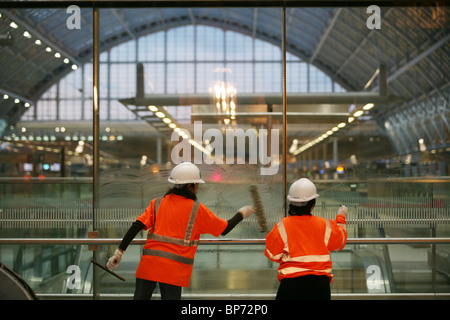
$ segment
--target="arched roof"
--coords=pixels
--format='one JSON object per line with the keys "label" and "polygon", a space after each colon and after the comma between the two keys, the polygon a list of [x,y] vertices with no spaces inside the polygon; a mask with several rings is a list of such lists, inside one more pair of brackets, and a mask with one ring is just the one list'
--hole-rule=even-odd
{"label": "arched roof", "polygon": [[[381,62],[386,65],[388,93],[401,98],[397,104],[377,109],[377,117],[386,119],[393,114],[410,107],[411,102],[430,101],[438,109],[442,107],[442,102],[435,102],[435,96],[444,100],[444,112],[448,112],[448,100],[450,64],[449,55],[449,11],[447,6],[436,9],[386,6],[381,8],[381,29],[369,29],[366,23],[371,13],[366,13],[367,6],[345,7],[296,7],[286,7],[286,50],[315,65],[349,91],[378,90],[376,81],[366,90],[365,85],[373,78]],[[53,84],[71,71],[72,65],[84,63],[92,59],[92,8],[81,8],[81,29],[69,29],[66,24],[71,12],[67,13],[65,7],[53,8],[14,8],[10,6],[1,10],[0,34],[12,33],[13,44],[0,46],[0,89],[25,101],[36,101]],[[282,42],[282,9],[270,7],[202,8],[193,7],[171,8],[126,8],[105,6],[100,9],[100,52],[131,39],[157,31],[190,24],[200,24],[232,30],[264,40],[280,46]],[[23,112],[24,105],[0,99],[1,117],[17,122]],[[35,45],[33,39],[39,39],[43,42],[42,46],[52,47],[51,54]],[[22,35],[25,29],[32,35],[31,40]],[[13,21],[20,25],[16,30],[9,25]],[[444,16],[435,17],[437,10],[443,10]],[[61,53],[62,58],[56,59],[53,55],[56,51]],[[64,63],[63,57],[69,58],[70,63]]]}

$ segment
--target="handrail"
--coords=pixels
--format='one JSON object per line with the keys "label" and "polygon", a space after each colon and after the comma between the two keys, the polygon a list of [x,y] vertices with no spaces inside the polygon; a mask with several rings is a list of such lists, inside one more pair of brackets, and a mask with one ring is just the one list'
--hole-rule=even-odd
{"label": "handrail", "polygon": [[[123,240],[120,238],[0,238],[0,244],[65,244],[88,245],[118,245]],[[450,244],[450,238],[425,238],[420,238],[347,238],[347,244]],[[198,243],[205,245],[231,244],[248,245],[256,245],[265,244],[265,239],[200,239]],[[129,244],[136,245],[142,245],[146,243],[146,239],[135,239]]]}
{"label": "handrail", "polygon": [[[377,294],[365,293],[331,293],[331,300],[393,300],[397,299],[401,300],[406,299],[416,299],[439,300],[443,299],[448,300],[450,297],[450,293],[381,293]],[[194,299],[199,300],[219,300],[223,299],[227,300],[241,300],[245,299],[260,300],[274,300],[276,295],[275,293],[271,294],[260,294],[256,293],[242,294],[201,294],[185,293],[183,295],[183,299],[190,300]],[[83,300],[92,299],[93,295],[88,293],[70,294],[37,293],[38,299],[45,300],[52,300],[56,299],[71,300]],[[100,293],[99,295],[102,299],[113,300],[122,300],[127,299],[132,300],[134,294],[116,294]],[[159,293],[155,293],[152,297],[159,300],[161,296]]]}

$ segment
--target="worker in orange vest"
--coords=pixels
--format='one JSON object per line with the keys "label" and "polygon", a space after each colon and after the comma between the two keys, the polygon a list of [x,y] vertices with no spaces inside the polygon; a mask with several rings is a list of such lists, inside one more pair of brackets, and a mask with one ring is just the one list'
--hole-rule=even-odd
{"label": "worker in orange vest", "polygon": [[312,215],[312,211],[315,205],[316,200],[318,196],[316,187],[308,178],[303,178],[294,182],[290,187],[288,196],[289,204],[289,215],[276,224],[266,237],[266,245],[265,254],[267,258],[280,264],[278,270],[279,287],[276,296],[277,300],[307,299],[311,300],[327,300],[331,299],[330,284],[332,280],[332,264],[330,252],[343,249],[346,244],[347,238],[346,224],[347,210],[346,206],[341,206],[337,213],[336,220],[326,219]]}
{"label": "worker in orange vest", "polygon": [[125,235],[112,257],[108,260],[107,267],[111,270],[117,268],[127,247],[139,231],[148,229],[148,234],[139,265],[136,272],[136,286],[134,296],[135,300],[151,299],[154,290],[158,282],[162,300],[181,300],[182,287],[188,287],[192,272],[194,259],[200,235],[207,233],[214,236],[225,235],[230,231],[242,220],[249,217],[255,210],[250,206],[244,206],[228,221],[217,217],[205,206],[197,200],[196,195],[199,183],[204,183],[197,166],[189,162],[185,162],[174,167],[168,180],[174,187],[168,190],[164,197],[153,199],[145,211],[132,225]]}

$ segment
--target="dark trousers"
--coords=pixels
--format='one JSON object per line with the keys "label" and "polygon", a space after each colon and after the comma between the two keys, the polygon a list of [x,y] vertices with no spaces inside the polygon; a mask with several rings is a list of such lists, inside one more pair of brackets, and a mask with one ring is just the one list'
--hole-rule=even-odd
{"label": "dark trousers", "polygon": [[305,275],[295,278],[286,278],[281,280],[277,293],[276,300],[331,300],[330,279],[328,276]]}
{"label": "dark trousers", "polygon": [[[157,282],[146,280],[144,279],[136,278],[136,284],[134,296],[133,300],[150,300],[154,291],[156,287]],[[182,289],[181,287],[163,283],[158,283],[161,295],[161,300],[181,300],[181,295]]]}

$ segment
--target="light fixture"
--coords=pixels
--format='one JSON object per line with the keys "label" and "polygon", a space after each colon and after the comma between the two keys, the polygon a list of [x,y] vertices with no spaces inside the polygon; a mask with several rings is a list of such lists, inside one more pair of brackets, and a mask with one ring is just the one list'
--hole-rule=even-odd
{"label": "light fixture", "polygon": [[367,110],[366,111],[371,109],[375,106],[374,105],[373,103],[370,103],[366,104],[364,107],[363,105],[363,110]]}
{"label": "light fixture", "polygon": [[18,26],[15,22],[11,22],[10,24],[10,28],[11,27],[15,29],[19,28],[18,27]]}
{"label": "light fixture", "polygon": [[158,110],[158,108],[156,106],[152,105],[147,107],[149,108],[148,109],[153,112],[159,111]]}
{"label": "light fixture", "polygon": [[359,110],[355,112],[353,116],[356,117],[357,117],[361,116],[364,112],[365,111]]}
{"label": "light fixture", "polygon": [[155,115],[160,118],[164,118],[165,116],[166,115],[162,112],[156,112]]}
{"label": "light fixture", "polygon": [[237,91],[232,83],[228,83],[224,81],[215,81],[209,89],[211,96],[211,103],[216,106],[216,113],[226,115],[224,121],[225,125],[230,123],[230,119],[233,120],[236,118],[236,95]]}

